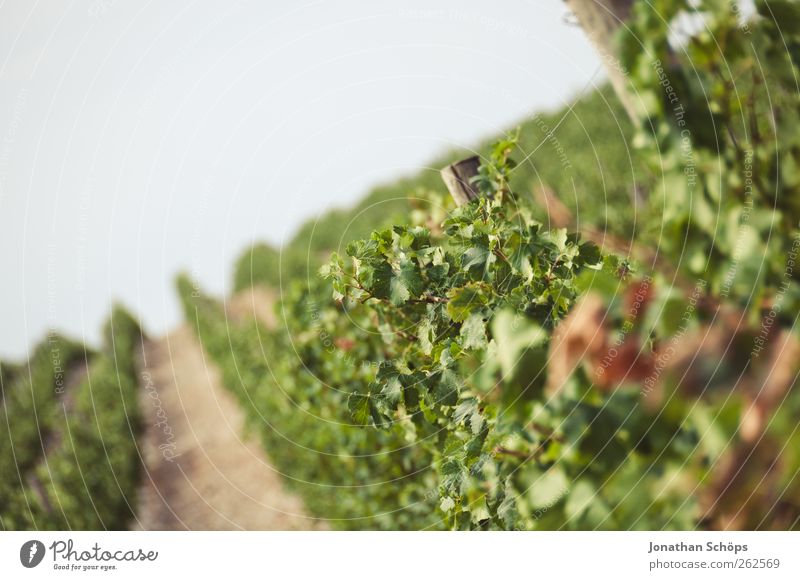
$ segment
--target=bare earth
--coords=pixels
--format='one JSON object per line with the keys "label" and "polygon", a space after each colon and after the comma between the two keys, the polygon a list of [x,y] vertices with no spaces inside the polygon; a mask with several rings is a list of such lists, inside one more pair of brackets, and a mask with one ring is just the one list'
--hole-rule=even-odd
{"label": "bare earth", "polygon": [[145,428],[141,449],[146,471],[140,497],[136,528],[151,530],[291,530],[323,529],[324,525],[308,516],[300,499],[284,490],[279,475],[271,466],[259,442],[243,435],[244,416],[235,399],[221,384],[219,372],[205,355],[191,330],[185,326],[158,340],[149,342],[143,354],[139,377],[142,385],[141,406]]}

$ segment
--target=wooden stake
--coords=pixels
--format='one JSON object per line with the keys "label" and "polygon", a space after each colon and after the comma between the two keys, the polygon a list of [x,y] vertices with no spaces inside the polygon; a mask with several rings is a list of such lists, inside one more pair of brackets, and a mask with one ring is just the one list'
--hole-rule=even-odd
{"label": "wooden stake", "polygon": [[603,64],[611,84],[629,116],[635,123],[637,122],[635,96],[631,93],[626,75],[617,57],[614,37],[618,30],[630,16],[633,0],[565,0],[566,5],[573,13],[589,39],[595,47]]}
{"label": "wooden stake", "polygon": [[478,156],[473,156],[450,165],[442,169],[440,173],[444,182],[457,205],[461,206],[466,204],[480,196],[478,189],[470,180],[479,173],[480,160]]}

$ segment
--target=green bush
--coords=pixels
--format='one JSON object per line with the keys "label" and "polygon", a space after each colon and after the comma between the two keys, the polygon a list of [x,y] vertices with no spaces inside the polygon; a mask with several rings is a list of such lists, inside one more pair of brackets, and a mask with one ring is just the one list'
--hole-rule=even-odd
{"label": "green bush", "polygon": [[25,492],[28,485],[28,473],[42,458],[46,442],[52,437],[61,416],[61,406],[59,402],[65,393],[67,377],[75,366],[91,355],[82,346],[52,332],[34,351],[27,364],[19,365],[3,392],[2,418],[4,436],[0,438],[0,470],[4,475],[0,488],[0,519],[4,529],[22,529],[29,518],[30,511]]}
{"label": "green bush", "polygon": [[[86,377],[54,396],[54,385],[70,376],[69,371],[54,381],[52,368],[53,344],[50,340],[32,360],[32,368],[40,369],[28,384],[14,386],[13,391],[20,401],[27,402],[28,391],[41,393],[22,414],[20,402],[9,408],[11,441],[3,447],[0,460],[8,463],[3,472],[20,475],[5,480],[0,492],[13,497],[3,503],[2,521],[5,529],[65,529],[82,530],[105,529],[127,529],[135,513],[136,489],[139,483],[140,463],[136,440],[140,430],[137,393],[136,355],[141,345],[141,331],[135,319],[121,307],[115,307],[104,329],[105,342],[102,351],[92,356]],[[35,430],[34,416],[47,417],[47,432]],[[83,354],[83,349],[69,343],[70,361]],[[68,347],[58,346],[63,351]]]}
{"label": "green bush", "polygon": [[[364,430],[351,422],[347,408],[348,392],[340,387],[365,380],[375,370],[357,363],[370,353],[356,348],[347,364],[327,366],[326,385],[314,374],[319,357],[318,346],[334,337],[344,318],[329,315],[328,307],[315,302],[328,296],[327,285],[319,281],[313,291],[294,285],[285,304],[292,309],[292,327],[278,331],[265,330],[256,320],[233,325],[226,319],[222,306],[201,295],[186,277],[179,277],[178,288],[188,323],[194,328],[205,350],[222,371],[223,382],[236,396],[247,413],[249,428],[258,434],[272,461],[292,490],[299,494],[312,514],[328,520],[333,527],[348,529],[414,529],[438,524],[434,513],[435,493],[427,454],[409,445],[402,435]],[[301,336],[294,332],[307,329]]]}

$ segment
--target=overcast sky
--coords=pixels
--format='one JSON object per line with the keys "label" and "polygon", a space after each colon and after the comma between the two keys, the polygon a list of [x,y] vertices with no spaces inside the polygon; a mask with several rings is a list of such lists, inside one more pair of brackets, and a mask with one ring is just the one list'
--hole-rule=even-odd
{"label": "overcast sky", "polygon": [[175,272],[188,269],[206,289],[221,295],[230,286],[232,262],[244,247],[260,238],[279,244],[305,219],[358,200],[372,185],[418,170],[446,149],[473,144],[533,112],[561,106],[591,81],[600,82],[599,64],[579,29],[564,23],[565,9],[561,0],[451,1],[171,1],[91,0],[87,2],[0,0],[0,357],[24,358],[30,345],[54,327],[95,345],[112,300],[118,299],[139,315],[148,332],[159,334],[179,323],[181,315],[172,284]]}

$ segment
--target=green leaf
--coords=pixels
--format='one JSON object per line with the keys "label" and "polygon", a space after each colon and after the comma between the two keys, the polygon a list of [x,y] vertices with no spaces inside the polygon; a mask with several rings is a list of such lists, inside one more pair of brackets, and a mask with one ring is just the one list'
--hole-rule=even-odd
{"label": "green leaf", "polygon": [[447,494],[459,496],[462,494],[462,488],[467,476],[467,470],[463,461],[457,458],[448,458],[443,461],[441,471],[441,486]]}
{"label": "green leaf", "polygon": [[488,301],[482,286],[476,285],[470,285],[453,289],[448,292],[448,298],[447,311],[449,318],[455,322],[463,322],[471,313],[480,311],[487,305]]}
{"label": "green leaf", "polygon": [[602,254],[599,247],[594,242],[585,242],[579,245],[579,254],[578,265],[598,266],[602,261]]}
{"label": "green leaf", "polygon": [[392,229],[398,237],[398,244],[400,248],[407,249],[419,250],[430,245],[430,232],[427,228],[420,226],[410,227],[400,226],[396,226]]}
{"label": "green leaf", "polygon": [[482,245],[470,246],[463,254],[462,259],[462,268],[465,270],[472,270],[485,271],[492,255],[487,247]]}
{"label": "green leaf", "polygon": [[390,301],[396,306],[401,305],[413,297],[418,296],[421,291],[423,283],[418,269],[415,263],[410,260],[405,260],[401,265],[398,273],[392,276],[390,283]]}
{"label": "green leaf", "polygon": [[547,335],[541,326],[523,316],[508,310],[504,310],[496,314],[492,322],[492,334],[497,344],[497,356],[504,375],[509,376],[513,375],[515,366],[520,359],[523,352],[530,348],[539,347],[545,344]]}
{"label": "green leaf", "polygon": [[514,495],[515,493],[511,478],[507,478],[500,494],[501,501],[497,507],[497,515],[505,526],[506,529],[514,529],[518,520],[518,511]]}
{"label": "green leaf", "polygon": [[383,429],[388,429],[391,425],[391,420],[377,405],[374,399],[370,397],[368,400],[370,415],[376,427]]}
{"label": "green leaf", "polygon": [[402,385],[399,379],[399,374],[394,374],[387,379],[383,385],[380,392],[381,399],[386,403],[387,407],[391,408],[395,408],[402,396]]}
{"label": "green leaf", "polygon": [[481,412],[476,399],[467,399],[460,402],[457,406],[454,413],[454,421],[458,424],[464,424],[470,428],[473,435],[477,435],[481,433],[485,424],[485,418]]}
{"label": "green leaf", "polygon": [[376,297],[386,299],[390,298],[390,285],[394,275],[391,265],[384,260],[373,267],[364,268],[363,277],[364,286]]}
{"label": "green leaf", "polygon": [[439,506],[442,511],[447,513],[455,507],[455,501],[450,497],[444,497],[441,501]]}
{"label": "green leaf", "polygon": [[437,373],[437,381],[436,381],[433,394],[436,400],[440,405],[452,406],[456,404],[458,400],[459,388],[459,379],[455,372],[449,369],[445,369]]}
{"label": "green leaf", "polygon": [[419,373],[415,373],[410,375],[400,375],[400,381],[402,385],[403,402],[407,411],[413,413],[417,412],[420,408],[420,404],[419,389],[421,384],[423,384],[424,376]]}
{"label": "green leaf", "polygon": [[569,482],[562,469],[556,467],[552,467],[534,481],[528,493],[528,497],[531,504],[534,508],[549,508],[565,497],[568,492]]}
{"label": "green leaf", "polygon": [[353,422],[358,425],[365,426],[369,424],[370,410],[369,396],[354,392],[349,395],[348,400],[348,406]]}
{"label": "green leaf", "polygon": [[483,317],[479,314],[471,314],[462,324],[460,331],[461,340],[461,344],[464,349],[475,349],[477,350],[485,348],[487,344],[485,324]]}
{"label": "green leaf", "polygon": [[486,438],[488,434],[488,429],[483,429],[482,417],[478,416],[481,422],[474,424],[480,427],[478,432],[471,438],[467,442],[464,448],[466,459],[476,459],[481,455]]}
{"label": "green leaf", "polygon": [[568,495],[564,506],[565,514],[569,520],[578,520],[595,498],[596,491],[593,485],[585,480],[581,480],[573,486]]}
{"label": "green leaf", "polygon": [[557,228],[559,229],[554,229],[548,232],[546,237],[554,244],[556,248],[559,252],[563,252],[566,250],[568,238],[568,231],[564,228]]}
{"label": "green leaf", "polygon": [[430,356],[433,349],[433,344],[436,338],[433,324],[430,319],[426,318],[418,325],[417,334],[420,350],[426,355]]}
{"label": "green leaf", "polygon": [[350,242],[347,246],[346,251],[348,255],[359,260],[369,260],[377,257],[378,253],[378,243],[374,240],[371,239],[367,240],[357,240]]}

